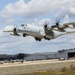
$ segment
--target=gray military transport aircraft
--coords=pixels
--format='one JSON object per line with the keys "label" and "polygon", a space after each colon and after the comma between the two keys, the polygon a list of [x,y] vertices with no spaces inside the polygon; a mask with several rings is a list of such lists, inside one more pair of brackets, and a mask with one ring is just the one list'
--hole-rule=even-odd
{"label": "gray military transport aircraft", "polygon": [[40,26],[27,24],[23,24],[19,27],[15,27],[9,30],[5,30],[2,32],[12,32],[10,34],[14,36],[20,36],[21,33],[23,36],[23,37],[30,36],[34,37],[36,41],[42,41],[40,40],[44,38],[45,40],[49,40],[54,39],[58,37],[66,34],[75,33],[75,22],[69,22],[69,17],[67,14],[64,19],[64,22],[63,23],[59,23],[59,21],[54,25],[50,26],[46,23],[45,22],[44,26]]}

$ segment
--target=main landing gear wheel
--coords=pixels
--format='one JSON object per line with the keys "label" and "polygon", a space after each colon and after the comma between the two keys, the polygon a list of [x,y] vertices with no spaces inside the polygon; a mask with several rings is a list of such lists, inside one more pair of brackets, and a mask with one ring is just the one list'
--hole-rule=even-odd
{"label": "main landing gear wheel", "polygon": [[28,34],[23,34],[23,37],[26,37],[27,35]]}
{"label": "main landing gear wheel", "polygon": [[37,41],[41,41],[41,39],[35,37],[36,42]]}
{"label": "main landing gear wheel", "polygon": [[51,40],[45,36],[44,37],[45,40]]}

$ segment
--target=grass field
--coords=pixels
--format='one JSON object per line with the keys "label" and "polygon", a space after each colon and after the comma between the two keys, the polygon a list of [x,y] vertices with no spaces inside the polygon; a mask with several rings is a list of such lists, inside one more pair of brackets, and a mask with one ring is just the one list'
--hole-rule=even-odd
{"label": "grass field", "polygon": [[26,74],[19,74],[22,75],[75,75],[75,70],[70,70],[63,72],[57,71],[53,72],[49,71],[44,71],[32,73]]}
{"label": "grass field", "polygon": [[[60,61],[56,63],[56,62],[54,63],[52,62],[52,63],[44,63],[44,62],[46,62],[46,61],[41,61],[41,62],[43,62],[44,64],[41,64],[39,63],[40,61],[37,61],[39,64],[33,64],[35,61],[32,62],[30,61],[30,62],[26,62],[22,64],[15,64],[14,62],[13,65],[11,64],[6,65],[7,67],[4,67],[5,66],[5,64],[3,64],[0,66],[0,75],[75,75],[75,60],[71,61],[68,60],[67,61]],[[29,63],[31,64],[32,63],[32,65],[29,65]],[[47,62],[50,62],[50,61],[47,61]],[[26,64],[28,64],[27,66]],[[10,67],[9,65],[11,65]],[[15,65],[14,67],[13,65]],[[16,66],[17,65],[17,66]],[[9,67],[8,67],[9,66]]]}
{"label": "grass field", "polygon": [[18,74],[21,75],[75,75],[75,67],[72,63],[69,68],[65,67],[64,67],[57,71],[45,70],[37,72],[30,73],[26,74]]}

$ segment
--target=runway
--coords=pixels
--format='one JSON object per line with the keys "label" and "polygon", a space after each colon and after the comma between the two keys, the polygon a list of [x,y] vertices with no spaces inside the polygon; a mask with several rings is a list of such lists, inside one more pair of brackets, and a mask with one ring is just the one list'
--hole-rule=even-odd
{"label": "runway", "polygon": [[19,62],[9,63],[0,64],[0,67],[8,67],[21,66],[34,65],[46,64],[59,63],[71,62],[75,62],[75,60],[66,60],[60,61],[57,59],[53,59],[55,60],[45,60],[33,61],[24,61],[24,63]]}

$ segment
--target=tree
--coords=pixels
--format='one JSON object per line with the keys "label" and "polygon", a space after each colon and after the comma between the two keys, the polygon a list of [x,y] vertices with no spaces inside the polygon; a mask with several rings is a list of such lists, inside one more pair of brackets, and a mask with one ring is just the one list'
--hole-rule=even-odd
{"label": "tree", "polygon": [[19,54],[18,54],[17,58],[20,59],[24,59],[25,55],[26,54],[21,53]]}

